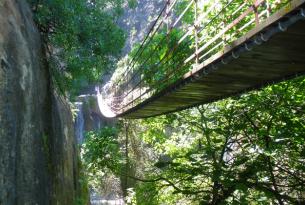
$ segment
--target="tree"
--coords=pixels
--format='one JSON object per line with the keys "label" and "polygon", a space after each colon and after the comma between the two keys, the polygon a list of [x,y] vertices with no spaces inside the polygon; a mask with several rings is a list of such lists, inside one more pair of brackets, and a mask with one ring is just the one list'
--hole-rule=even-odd
{"label": "tree", "polygon": [[111,170],[123,179],[138,182],[132,186],[125,186],[132,195],[127,199],[133,203],[146,205],[151,204],[232,204],[303,204],[305,189],[304,185],[305,171],[304,161],[305,111],[305,78],[300,78],[267,87],[259,91],[253,91],[239,97],[235,97],[176,113],[142,120],[129,120],[120,131],[120,141],[108,128],[89,140],[85,146],[85,159],[89,165],[97,170]]}
{"label": "tree", "polygon": [[[125,151],[125,157],[113,154],[113,158],[104,160],[105,153],[97,152],[93,149],[100,150],[107,146],[107,140],[102,140],[103,144],[98,147],[96,141],[87,149],[86,153],[94,153],[94,158],[87,158],[90,163],[98,169],[104,169],[112,159],[125,162],[125,172],[114,171],[127,181],[127,177],[138,182],[131,191],[131,202],[141,204],[224,204],[305,204],[305,167],[304,163],[305,157],[304,137],[305,133],[305,94],[305,79],[302,77],[270,86],[258,91],[253,91],[237,97],[230,98],[173,114],[142,120],[135,120],[128,123],[129,130],[120,130],[120,135],[128,134],[121,142],[121,151]],[[164,78],[183,60],[194,45],[190,44],[181,44],[184,48],[173,55],[169,51],[181,36],[181,30],[173,29],[173,35],[169,35],[169,39],[165,38],[166,31],[162,30],[150,43],[143,52],[143,57],[136,60],[136,66],[135,71],[143,71],[142,76],[145,84],[157,90],[161,89],[168,84],[158,83],[157,87],[153,86]],[[227,7],[230,18],[236,18],[231,16],[243,0]],[[220,7],[207,19],[213,18],[229,1],[221,1]],[[186,66],[183,72],[176,72],[171,79],[176,80],[190,68]],[[270,5],[276,9],[282,7],[272,0]],[[222,19],[218,19],[215,24],[211,24],[207,31],[220,23]],[[156,66],[164,57],[167,63]],[[138,51],[134,50],[131,54],[132,57]],[[188,19],[184,19],[183,23],[188,24]],[[208,41],[211,35],[204,40]],[[246,3],[252,4],[253,0]],[[107,134],[112,140],[112,135]],[[234,36],[231,40],[238,37]]]}
{"label": "tree", "polygon": [[[147,143],[160,155],[167,155],[169,160],[154,162],[156,171],[146,173],[146,178],[141,181],[154,184],[152,193],[156,193],[156,196],[167,193],[170,200],[179,200],[179,193],[191,201],[204,204],[304,204],[304,179],[305,175],[304,158],[304,137],[305,132],[304,119],[305,98],[303,92],[305,88],[305,81],[303,77],[295,80],[285,82],[243,95],[241,98],[229,99],[170,115],[146,120],[141,123],[147,130],[139,136]],[[139,195],[151,192],[146,189],[152,185],[139,184]]]}
{"label": "tree", "polygon": [[125,41],[125,37],[124,33],[116,24],[116,20],[122,12],[122,0],[94,0],[90,1],[84,0],[56,0],[52,1],[46,0],[29,0],[35,15],[35,20],[39,29],[43,36],[48,59],[51,67],[53,76],[63,92],[67,91],[71,94],[77,94],[80,88],[84,87],[90,83],[99,81],[102,75],[108,70],[113,69],[113,65],[120,53]]}

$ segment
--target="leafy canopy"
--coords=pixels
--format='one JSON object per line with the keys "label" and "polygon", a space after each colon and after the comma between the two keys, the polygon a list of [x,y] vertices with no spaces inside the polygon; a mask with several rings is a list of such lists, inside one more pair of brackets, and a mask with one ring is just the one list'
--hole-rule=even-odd
{"label": "leafy canopy", "polygon": [[124,32],[116,25],[116,20],[122,12],[122,7],[123,0],[52,0],[28,0],[31,5],[35,15],[34,17],[39,29],[43,35],[46,46],[50,64],[57,84],[62,90],[77,94],[79,89],[91,83],[99,80],[102,74],[111,69],[113,65],[120,53],[121,48],[124,46],[125,38]]}
{"label": "leafy canopy", "polygon": [[[305,82],[304,77],[267,87],[260,91],[255,91],[244,95],[240,98],[231,98],[170,115],[144,120],[141,125],[146,128],[139,135],[157,153],[167,156],[167,160],[151,161],[156,167],[154,172],[146,172],[146,178],[154,182],[152,192],[146,183],[136,186],[136,197],[143,198],[151,193],[156,193],[150,198],[166,204],[174,198],[175,202],[188,199],[188,203],[213,204],[301,204],[305,202],[304,195],[304,183],[305,171],[304,162],[305,108]],[[181,200],[180,194],[184,195]]]}
{"label": "leafy canopy", "polygon": [[118,130],[113,127],[105,127],[97,131],[87,132],[86,140],[83,146],[83,158],[86,166],[89,171],[94,173],[100,171],[107,172],[111,171],[116,174],[120,169],[122,156],[120,152],[120,148],[118,140]]}

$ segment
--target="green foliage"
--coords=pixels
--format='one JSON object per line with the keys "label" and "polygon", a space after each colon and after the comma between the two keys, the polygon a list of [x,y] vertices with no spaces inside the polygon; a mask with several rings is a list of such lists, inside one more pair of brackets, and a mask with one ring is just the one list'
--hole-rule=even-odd
{"label": "green foliage", "polygon": [[78,170],[79,168],[78,177],[78,187],[79,185],[78,192],[78,197],[76,198],[75,205],[87,205],[90,200],[89,198],[90,192],[89,194],[88,181],[88,177],[86,173],[81,160],[79,156],[78,158]]}
{"label": "green foliage", "polygon": [[124,44],[125,39],[123,31],[116,25],[115,21],[122,12],[121,4],[123,0],[100,0],[96,1],[78,0],[56,0],[52,1],[46,0],[28,0],[31,5],[35,15],[35,20],[44,38],[51,68],[53,76],[57,84],[63,92],[68,91],[73,94],[76,94],[80,88],[99,80],[102,74],[106,71],[110,69]]}
{"label": "green foliage", "polygon": [[86,140],[83,146],[83,158],[88,170],[93,173],[100,171],[107,172],[111,171],[114,173],[119,173],[121,166],[121,160],[122,158],[118,141],[118,130],[113,127],[105,127],[98,131],[94,131],[87,133]]}
{"label": "green foliage", "polygon": [[[96,133],[90,133],[84,148],[84,158],[89,168],[97,172],[101,170],[105,172],[111,171],[118,175],[122,174],[122,164],[133,168],[132,173],[128,168],[123,174],[122,179],[128,177],[139,182],[132,188],[130,186],[127,198],[129,204],[151,205],[156,204],[251,204],[255,205],[272,204],[304,204],[304,188],[305,168],[304,164],[305,108],[305,78],[298,78],[270,86],[258,91],[254,91],[238,97],[231,98],[173,114],[142,120],[130,121],[125,125],[129,128],[120,130],[111,128],[106,128]],[[119,148],[118,131],[122,135],[126,135],[127,130],[129,140],[120,142],[126,144],[123,150],[128,151],[128,155],[123,157]]]}
{"label": "green foliage", "polygon": [[[177,42],[183,35],[182,31],[178,29],[173,29],[171,33],[166,37],[166,31],[164,30],[157,34],[145,47],[145,49],[142,53],[141,58],[136,58],[136,62],[135,71],[139,70],[142,73],[145,84],[155,89],[159,90],[180,78],[183,74],[190,70],[190,64],[183,65],[184,59],[190,55],[190,44],[186,41],[182,43],[176,47]],[[131,57],[135,56],[140,46],[141,45],[137,45],[130,54]]]}
{"label": "green foliage", "polygon": [[135,195],[137,203],[137,205],[144,205],[148,204],[153,205],[158,205],[159,203],[158,196],[159,194],[155,183],[151,182],[153,183],[138,183],[135,189]]}
{"label": "green foliage", "polygon": [[[255,91],[245,94],[239,98],[232,98],[181,112],[140,121],[143,128],[139,135],[152,149],[162,157],[157,161],[151,159],[151,165],[159,165],[145,173],[146,178],[154,181],[153,185],[140,183],[135,191],[137,199],[150,198],[158,204],[175,204],[184,199],[183,204],[193,203],[208,204],[291,204],[304,203],[304,185],[305,171],[304,162],[305,126],[304,122],[305,116],[305,78],[300,78],[267,87],[260,91]],[[149,192],[152,196],[147,195]]]}
{"label": "green foliage", "polygon": [[[229,0],[217,0],[213,1],[197,0],[197,8],[190,0],[178,0],[175,4],[170,12],[168,19],[158,21],[156,25],[157,32],[154,30],[142,48],[139,44],[134,47],[128,57],[135,60],[131,64],[132,69],[134,75],[130,84],[149,88],[153,91],[150,94],[158,92],[179,79],[199,64],[203,63],[208,59],[217,53],[222,51],[231,44],[237,39],[244,35],[256,26],[255,17],[255,12],[247,12],[255,3],[251,0],[247,1],[237,0],[233,1]],[[259,20],[261,22],[287,4],[290,0],[283,1],[271,0],[260,4],[257,11],[260,15]],[[120,77],[119,77],[122,87],[122,91],[126,87]],[[196,58],[195,54],[196,48],[198,48],[200,52]],[[194,28],[195,19],[197,20],[196,25],[196,32]],[[197,15],[195,18],[195,7]],[[240,16],[244,18],[239,20]],[[234,26],[231,26],[234,21]]]}
{"label": "green foliage", "polygon": [[[150,205],[161,204],[304,204],[305,152],[305,112],[305,79],[299,78],[246,94],[181,112],[149,119],[130,122],[132,131],[106,127],[96,132],[89,132],[83,148],[83,157],[88,173],[105,176],[109,172],[126,180],[125,189],[129,184],[128,177],[139,181],[133,189],[129,188],[130,204]],[[113,23],[121,11],[121,0],[94,1],[76,0],[37,1],[31,0],[36,20],[47,41],[53,74],[59,85],[75,94],[79,88],[97,80],[104,71],[110,68],[124,41],[123,32]],[[194,44],[189,41],[189,37],[171,52],[195,16],[191,10],[182,20],[183,28],[175,29],[165,38],[167,31],[161,30],[147,46],[140,59],[136,59],[135,70],[143,71],[144,83],[158,91],[175,81],[192,68],[190,64],[179,67],[194,50]],[[206,30],[200,34],[204,39],[203,43],[208,42],[221,27],[217,27],[224,19],[229,21],[238,17],[241,13],[234,13],[242,1],[236,1],[227,8],[227,13],[206,26]],[[223,40],[229,43],[244,33],[235,34],[238,29],[254,16],[249,16],[235,28],[223,36]],[[205,20],[209,22],[229,1],[219,1],[218,5]],[[190,1],[179,1],[175,9],[178,13],[183,11]],[[212,5],[211,0],[198,9],[203,13]],[[270,0],[273,11],[283,6]],[[127,136],[125,142],[120,141],[119,134]],[[136,1],[129,0],[129,6],[134,7]],[[138,46],[131,52],[130,57],[135,55]],[[209,48],[213,47],[220,42],[215,41]],[[86,179],[81,179],[81,184],[86,184]],[[86,200],[80,199],[79,203],[83,204]],[[244,32],[254,27],[249,26]],[[172,80],[164,81],[168,77]],[[125,152],[123,157],[122,146]],[[44,138],[44,144],[48,141]]]}
{"label": "green foliage", "polygon": [[128,4],[129,8],[134,9],[136,8],[138,4],[138,0],[128,0]]}

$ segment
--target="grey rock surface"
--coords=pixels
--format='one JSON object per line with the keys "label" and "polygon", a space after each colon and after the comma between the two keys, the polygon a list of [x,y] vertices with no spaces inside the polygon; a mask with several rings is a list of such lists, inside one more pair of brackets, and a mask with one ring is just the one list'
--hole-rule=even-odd
{"label": "grey rock surface", "polygon": [[137,0],[137,6],[134,8],[129,8],[128,5],[125,6],[123,15],[120,18],[118,22],[119,26],[126,32],[127,37],[125,46],[123,50],[123,56],[129,53],[135,43],[141,43],[144,39],[147,33],[152,26],[153,22],[155,21],[161,10],[165,5],[166,0]]}
{"label": "grey rock surface", "polygon": [[48,69],[45,62],[39,34],[32,20],[32,14],[25,0],[0,0],[0,205],[45,205],[52,204],[67,205],[74,204],[78,187],[78,169],[76,144],[73,131],[73,124],[71,112],[66,102],[56,95],[51,86]]}

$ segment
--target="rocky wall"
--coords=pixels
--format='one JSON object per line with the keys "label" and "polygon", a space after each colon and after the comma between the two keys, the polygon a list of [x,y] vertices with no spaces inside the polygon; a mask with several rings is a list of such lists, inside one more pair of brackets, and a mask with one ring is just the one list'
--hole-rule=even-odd
{"label": "rocky wall", "polygon": [[66,102],[53,91],[50,81],[49,71],[44,59],[43,51],[39,34],[32,20],[32,13],[24,0],[0,0],[0,205],[46,205],[50,204],[67,205],[73,205],[77,196],[79,170],[78,169],[77,148],[73,130],[73,121],[69,106]]}

